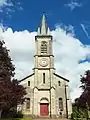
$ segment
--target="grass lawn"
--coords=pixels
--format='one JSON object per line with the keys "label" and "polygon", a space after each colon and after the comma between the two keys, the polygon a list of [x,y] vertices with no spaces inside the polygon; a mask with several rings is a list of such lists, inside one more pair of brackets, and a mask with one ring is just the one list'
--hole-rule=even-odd
{"label": "grass lawn", "polygon": [[0,120],[32,120],[32,118],[27,118],[29,117],[25,118],[1,118]]}

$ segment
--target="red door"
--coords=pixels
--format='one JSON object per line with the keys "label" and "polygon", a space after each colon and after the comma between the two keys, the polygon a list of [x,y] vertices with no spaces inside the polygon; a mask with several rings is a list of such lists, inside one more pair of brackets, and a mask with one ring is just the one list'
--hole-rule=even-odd
{"label": "red door", "polygon": [[40,106],[40,115],[43,116],[47,116],[48,114],[48,103],[41,103]]}

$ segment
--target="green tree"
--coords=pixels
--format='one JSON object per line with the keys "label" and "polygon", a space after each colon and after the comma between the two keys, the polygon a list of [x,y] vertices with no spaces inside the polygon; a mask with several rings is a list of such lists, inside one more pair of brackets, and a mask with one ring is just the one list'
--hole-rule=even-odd
{"label": "green tree", "polygon": [[81,84],[81,86],[80,86],[82,89],[82,93],[79,98],[76,99],[74,105],[75,105],[74,108],[74,112],[75,110],[78,111],[81,117],[84,117],[88,119],[90,112],[89,114],[90,104],[90,70],[87,70],[84,75],[81,75],[81,80],[80,78]]}
{"label": "green tree", "polygon": [[81,86],[80,87],[82,88],[83,92],[80,97],[80,99],[79,99],[83,106],[84,104],[87,108],[87,103],[90,108],[90,70],[87,70],[83,76],[81,76]]}
{"label": "green tree", "polygon": [[15,68],[9,55],[9,51],[7,49],[4,45],[5,44],[4,41],[0,41],[0,118],[3,111],[8,111],[13,108],[17,106],[18,104],[22,104],[24,100],[24,96],[26,93],[25,88],[23,86],[19,85],[19,83],[15,78],[14,80],[15,71],[14,73]]}

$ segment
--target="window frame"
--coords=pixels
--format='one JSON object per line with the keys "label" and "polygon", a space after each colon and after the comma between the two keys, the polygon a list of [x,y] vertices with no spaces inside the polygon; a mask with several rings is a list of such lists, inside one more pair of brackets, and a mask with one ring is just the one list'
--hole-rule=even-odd
{"label": "window frame", "polygon": [[43,84],[45,84],[45,73],[43,73]]}
{"label": "window frame", "polygon": [[59,80],[58,82],[58,86],[61,86],[61,82]]}
{"label": "window frame", "polygon": [[30,86],[30,81],[28,81],[28,86]]}
{"label": "window frame", "polygon": [[47,54],[47,42],[45,41],[41,41],[41,54],[45,54],[43,53]]}
{"label": "window frame", "polygon": [[30,109],[30,98],[26,98],[26,109]]}
{"label": "window frame", "polygon": [[59,107],[60,111],[63,111],[63,100],[60,96],[59,101]]}

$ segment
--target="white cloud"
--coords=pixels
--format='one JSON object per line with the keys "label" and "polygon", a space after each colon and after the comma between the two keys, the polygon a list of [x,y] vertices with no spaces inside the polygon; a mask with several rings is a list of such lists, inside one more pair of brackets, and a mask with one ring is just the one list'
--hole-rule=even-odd
{"label": "white cloud", "polygon": [[82,7],[82,4],[75,1],[71,1],[70,3],[64,5],[70,8],[72,10],[73,10],[77,7]]}
{"label": "white cloud", "polygon": [[[90,37],[86,29],[86,26],[84,24],[80,24],[81,27],[87,38],[90,39]],[[89,26],[88,25],[88,27],[89,27]]]}
{"label": "white cloud", "polygon": [[[59,27],[52,31],[54,45],[53,43],[55,59],[55,65],[57,73],[69,79],[70,81],[71,94],[72,100],[80,95],[81,90],[79,89],[80,81],[80,75],[84,73],[84,71],[90,68],[90,63],[88,62],[83,63],[79,64],[80,59],[84,59],[88,56],[90,56],[90,45],[83,45],[80,41],[80,40],[75,38],[73,32],[66,32],[66,30]],[[26,76],[33,72],[32,69],[34,67],[33,62],[34,64],[34,58],[33,56],[35,52],[35,46],[34,41],[35,43],[34,37],[36,34],[36,32],[30,32],[26,30],[22,31],[18,31],[12,32],[14,31],[10,28],[7,29],[2,26],[0,30],[1,37],[2,36],[3,36],[6,43],[6,45],[10,50],[10,54],[16,67],[16,75],[18,79],[21,79]]]}
{"label": "white cloud", "polygon": [[[11,14],[9,13],[14,12],[14,9],[11,8],[14,6],[13,2],[10,1],[12,0],[0,0],[0,13],[4,13],[3,12],[10,18],[11,16]],[[1,19],[2,21],[3,19],[3,18]],[[4,18],[4,19],[5,19],[6,18]]]}
{"label": "white cloud", "polygon": [[[18,1],[13,2],[12,0],[0,0],[0,13],[4,14],[3,13],[6,15],[5,17],[11,18],[12,16],[11,12],[12,13],[13,13],[18,10],[18,11],[22,11],[23,10],[22,3],[23,2],[16,2]],[[4,18],[0,19],[2,20],[6,19]]]}
{"label": "white cloud", "polygon": [[7,0],[0,0],[0,7],[4,5],[5,4]]}
{"label": "white cloud", "polygon": [[9,0],[0,0],[0,7],[5,6],[13,6],[13,3]]}
{"label": "white cloud", "polygon": [[71,25],[66,26],[62,23],[58,23],[60,24],[56,24],[55,26],[57,29],[60,28],[65,31],[66,31],[66,35],[67,33],[72,35],[73,36],[76,34],[74,33],[75,31],[74,27]]}

